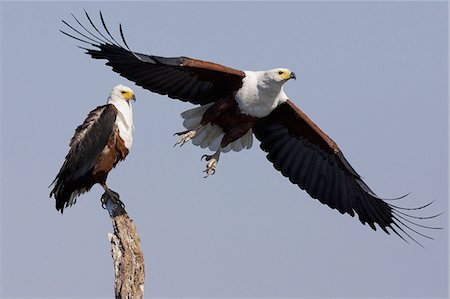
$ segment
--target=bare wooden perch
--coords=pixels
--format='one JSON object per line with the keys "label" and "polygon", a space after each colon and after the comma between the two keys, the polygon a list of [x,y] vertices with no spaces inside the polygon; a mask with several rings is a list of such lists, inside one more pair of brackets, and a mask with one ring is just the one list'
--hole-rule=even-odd
{"label": "bare wooden perch", "polygon": [[114,232],[108,234],[108,238],[111,244],[111,252],[114,264],[115,274],[115,298],[122,299],[140,299],[144,297],[144,280],[145,276],[144,269],[144,257],[140,243],[140,238],[132,221],[121,204],[113,200],[105,193],[102,197],[102,201],[108,211],[112,221]]}

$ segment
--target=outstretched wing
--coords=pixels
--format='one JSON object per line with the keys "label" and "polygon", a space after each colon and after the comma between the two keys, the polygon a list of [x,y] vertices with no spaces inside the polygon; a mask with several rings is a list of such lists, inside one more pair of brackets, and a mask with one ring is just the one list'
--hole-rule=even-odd
{"label": "outstretched wing", "polygon": [[91,45],[93,48],[87,49],[83,47],[92,58],[108,60],[107,64],[116,72],[146,89],[176,99],[202,105],[216,101],[238,90],[242,84],[242,80],[245,76],[244,72],[214,63],[185,57],[175,57],[169,58],[137,53],[130,50],[124,38],[121,26],[120,33],[125,47],[121,46],[108,31],[100,11],[100,16],[104,31],[98,30],[94,23],[86,12],[86,16],[92,28],[88,30],[78,19],[74,17],[80,28],[79,30],[63,21],[77,36],[61,31],[68,36]]}
{"label": "outstretched wing", "polygon": [[117,114],[116,108],[110,104],[100,106],[90,112],[82,125],[78,126],[69,144],[70,149],[60,170],[53,182],[54,187],[49,196],[54,196],[56,200],[56,208],[62,212],[65,205],[71,205],[76,196],[90,188],[87,184],[91,173],[112,132]]}
{"label": "outstretched wing", "polygon": [[353,216],[357,213],[362,224],[368,223],[371,228],[376,230],[375,223],[384,231],[389,234],[388,227],[405,240],[401,233],[415,241],[405,230],[405,228],[425,237],[430,238],[407,225],[407,223],[422,227],[426,227],[407,219],[414,218],[418,219],[435,217],[418,217],[409,215],[399,210],[404,209],[390,204],[380,198],[368,187],[346,159],[334,141],[318,128],[304,113],[289,100],[275,109],[269,116],[259,121],[254,128],[255,135],[261,142],[260,148],[268,153],[267,158],[273,163],[274,167],[314,198],[343,214],[347,213]]}

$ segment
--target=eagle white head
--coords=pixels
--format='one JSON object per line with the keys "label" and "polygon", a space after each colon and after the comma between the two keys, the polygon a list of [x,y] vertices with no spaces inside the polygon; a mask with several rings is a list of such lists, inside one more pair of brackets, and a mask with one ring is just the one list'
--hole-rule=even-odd
{"label": "eagle white head", "polygon": [[275,68],[277,69],[272,69],[265,72],[265,77],[269,78],[272,82],[278,82],[283,84],[289,80],[290,79],[296,79],[296,77],[295,73],[286,68]]}
{"label": "eagle white head", "polygon": [[134,93],[134,91],[130,88],[121,84],[117,84],[119,85],[114,86],[112,90],[108,99],[108,103],[118,103],[122,101],[124,101],[130,105],[130,101],[135,101],[136,99]]}

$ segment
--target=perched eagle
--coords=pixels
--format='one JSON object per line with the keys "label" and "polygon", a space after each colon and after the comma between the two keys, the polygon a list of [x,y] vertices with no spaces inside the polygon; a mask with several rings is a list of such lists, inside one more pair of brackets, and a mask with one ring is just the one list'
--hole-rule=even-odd
{"label": "perched eagle", "polygon": [[261,142],[260,148],[267,153],[268,160],[273,163],[275,168],[314,198],[343,214],[358,215],[361,222],[376,230],[375,222],[384,231],[389,234],[388,227],[405,241],[406,236],[415,241],[410,231],[430,239],[410,225],[425,227],[411,220],[435,217],[420,217],[408,215],[404,210],[421,209],[428,205],[411,209],[407,209],[395,206],[378,197],[363,181],[346,159],[336,143],[316,126],[288,97],[283,90],[283,85],[291,79],[295,79],[295,74],[287,68],[279,68],[266,71],[242,71],[210,62],[184,57],[165,57],[141,54],[131,51],[125,40],[121,25],[119,29],[124,46],[117,42],[110,33],[100,12],[103,29],[99,30],[86,12],[86,17],[92,27],[91,31],[72,15],[80,27],[79,29],[63,21],[74,33],[61,32],[92,47],[83,48],[93,59],[106,59],[114,71],[150,91],[199,106],[182,113],[186,130],[177,134],[181,136],[176,144],[182,145],[191,140],[195,144],[213,151],[213,155],[204,155],[207,161],[206,176],[214,174],[221,152],[238,151],[252,147],[253,135]]}
{"label": "perched eagle", "polygon": [[69,144],[70,149],[60,170],[52,184],[54,187],[50,194],[56,199],[56,209],[62,213],[65,207],[73,205],[79,195],[90,190],[95,183],[99,183],[105,190],[102,200],[107,196],[120,203],[119,194],[108,188],[106,181],[109,172],[120,161],[125,159],[128,154],[132,144],[132,135],[134,128],[131,100],[135,101],[134,90],[122,85],[117,85],[112,90],[105,105],[98,107],[89,113],[82,125],[78,126]]}

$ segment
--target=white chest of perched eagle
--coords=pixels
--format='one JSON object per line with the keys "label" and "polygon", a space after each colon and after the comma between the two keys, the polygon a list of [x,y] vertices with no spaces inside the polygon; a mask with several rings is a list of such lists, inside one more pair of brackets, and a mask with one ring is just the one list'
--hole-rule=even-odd
{"label": "white chest of perched eagle", "polygon": [[65,207],[73,205],[79,195],[90,190],[94,184],[99,183],[104,188],[106,193],[115,200],[119,200],[119,195],[107,187],[106,180],[109,172],[120,161],[125,159],[131,148],[133,140],[133,115],[131,101],[135,99],[134,92],[128,87],[121,85],[116,85],[110,93],[106,105],[100,106],[90,112],[85,120],[76,130],[69,144],[70,149],[60,170],[53,182],[54,187],[49,196],[54,196],[56,203],[56,209],[63,213]]}
{"label": "white chest of perched eagle", "polygon": [[119,28],[124,46],[118,43],[110,33],[101,14],[100,18],[104,30],[99,30],[86,12],[92,30],[88,30],[77,18],[78,29],[63,21],[74,33],[61,32],[90,46],[84,50],[94,59],[104,59],[114,71],[150,91],[199,106],[182,113],[183,123],[187,130],[176,134],[180,136],[177,144],[182,145],[192,140],[193,144],[216,151],[211,155],[204,155],[207,161],[206,176],[214,174],[221,153],[231,150],[238,151],[252,146],[253,134],[261,143],[260,148],[267,153],[267,158],[279,172],[314,198],[343,214],[358,215],[361,222],[376,230],[376,224],[387,233],[391,230],[405,240],[409,238],[416,242],[411,233],[430,238],[417,230],[418,227],[431,228],[413,221],[436,217],[419,217],[407,214],[404,210],[419,210],[429,205],[414,209],[398,207],[380,198],[371,190],[348,162],[335,142],[318,127],[289,99],[283,90],[283,85],[296,75],[288,69],[282,68],[256,72],[238,70],[215,63],[182,56],[178,57],[165,57],[143,54],[131,51],[125,40],[121,25]]}

